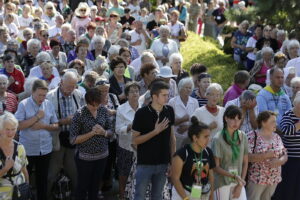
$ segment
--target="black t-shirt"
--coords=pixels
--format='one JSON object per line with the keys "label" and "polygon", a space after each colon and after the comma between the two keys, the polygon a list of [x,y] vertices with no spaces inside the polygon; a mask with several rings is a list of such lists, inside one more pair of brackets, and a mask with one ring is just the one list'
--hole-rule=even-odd
{"label": "black t-shirt", "polygon": [[[174,156],[179,156],[184,162],[181,175],[180,180],[183,186],[187,191],[191,192],[191,188],[194,182],[195,183],[196,182],[195,177],[197,174],[196,164],[195,157],[198,159],[201,155],[201,153],[198,153],[194,152],[189,144],[187,144],[176,152]],[[205,186],[208,182],[209,169],[212,169],[216,167],[215,163],[212,150],[208,147],[203,150],[202,160],[200,161],[203,162],[203,167],[204,165],[201,175],[201,184]]]}
{"label": "black t-shirt", "polygon": [[215,9],[212,14],[214,17],[214,18],[218,25],[221,24],[226,21],[226,19],[224,13],[221,9],[217,8],[219,9]]}
{"label": "black t-shirt", "polygon": [[278,52],[276,51],[280,48],[278,48],[278,44],[277,40],[271,38],[267,39],[263,37],[264,38],[259,39],[256,44],[256,48],[259,50],[261,50],[264,46],[266,44],[272,48],[274,52]]}
{"label": "black t-shirt", "polygon": [[156,27],[158,27],[162,24],[157,23],[155,20],[151,20],[153,21],[148,22],[146,27],[147,29],[147,30],[151,31]]}
{"label": "black t-shirt", "polygon": [[132,30],[130,26],[131,24],[132,26],[132,24],[135,20],[135,18],[131,16],[128,18],[125,17],[127,16],[123,16],[122,18],[121,16],[120,23],[123,25],[127,23],[129,23],[128,27],[124,28],[123,27],[123,32],[126,30]]}
{"label": "black t-shirt", "polygon": [[[171,154],[170,150],[170,146],[171,126],[174,125],[175,117],[173,108],[171,106],[165,105],[162,110],[159,114],[159,122],[163,121],[165,117],[170,121],[168,128],[163,131],[154,137],[144,143],[137,145],[137,164],[151,165],[166,164],[170,163]],[[146,134],[154,130],[155,124],[158,118],[157,112],[152,108],[151,104],[142,108],[137,111],[134,118],[133,122],[132,129],[139,132],[142,135]]]}

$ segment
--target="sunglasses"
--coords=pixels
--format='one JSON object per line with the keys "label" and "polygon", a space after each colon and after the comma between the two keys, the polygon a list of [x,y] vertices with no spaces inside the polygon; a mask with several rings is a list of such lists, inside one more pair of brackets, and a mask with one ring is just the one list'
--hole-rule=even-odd
{"label": "sunglasses", "polygon": [[82,12],[86,12],[86,9],[81,9],[78,11]]}
{"label": "sunglasses", "polygon": [[116,15],[110,15],[110,18],[115,18],[119,16]]}
{"label": "sunglasses", "polygon": [[41,35],[44,37],[49,37],[49,34],[44,34],[46,35]]}
{"label": "sunglasses", "polygon": [[106,85],[110,85],[110,83],[109,82],[105,80],[100,80],[102,81],[98,81],[96,84],[96,86]]}
{"label": "sunglasses", "polygon": [[53,9],[53,7],[49,7],[46,9],[51,10]]}

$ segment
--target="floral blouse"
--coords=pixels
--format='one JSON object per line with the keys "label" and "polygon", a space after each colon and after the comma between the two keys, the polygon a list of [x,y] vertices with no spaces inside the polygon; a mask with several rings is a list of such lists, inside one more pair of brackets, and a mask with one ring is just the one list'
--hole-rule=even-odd
{"label": "floral blouse", "polygon": [[[268,161],[270,160],[263,160],[265,161],[255,162],[250,165],[249,164],[248,175],[248,180],[249,180],[256,184],[265,185],[272,185],[277,184],[282,181],[281,172],[281,167],[272,168],[268,167]],[[285,154],[286,154],[286,150],[279,135],[273,132],[273,136],[271,142],[267,142],[256,132],[257,136],[255,149],[252,148],[254,148],[255,138],[255,134],[253,131],[247,134],[248,140],[248,150],[249,154],[251,153],[258,154],[265,153],[272,150],[275,152],[276,158],[278,158]]]}
{"label": "floral blouse", "polygon": [[[12,180],[15,185],[19,185],[25,182],[25,177],[23,173],[20,173],[23,167],[27,165],[28,163],[25,151],[24,146],[17,142],[14,142],[15,145],[18,145],[17,150],[17,156],[16,156],[13,168],[13,174],[19,174],[13,177],[12,176]],[[0,199],[3,200],[11,200],[12,196],[12,192],[13,188],[11,181],[7,178],[0,177]],[[3,158],[1,158],[0,161],[0,168],[1,170],[4,166],[4,162],[5,162]]]}

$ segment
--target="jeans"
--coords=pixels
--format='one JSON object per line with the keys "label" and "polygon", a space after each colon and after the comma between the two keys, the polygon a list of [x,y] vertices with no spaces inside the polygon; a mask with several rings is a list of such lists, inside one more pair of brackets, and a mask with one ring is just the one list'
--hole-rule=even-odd
{"label": "jeans", "polygon": [[166,174],[168,166],[167,164],[161,164],[159,165],[138,165],[137,164],[135,193],[134,200],[144,200],[146,194],[146,190],[149,183],[151,183],[151,200],[161,200],[163,195],[162,194],[164,186],[166,182]]}

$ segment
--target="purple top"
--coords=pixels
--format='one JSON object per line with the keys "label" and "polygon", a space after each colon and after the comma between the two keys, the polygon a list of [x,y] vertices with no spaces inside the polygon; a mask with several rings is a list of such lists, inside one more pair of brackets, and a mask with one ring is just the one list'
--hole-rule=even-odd
{"label": "purple top", "polygon": [[244,90],[240,88],[235,84],[232,85],[232,86],[228,88],[228,89],[225,93],[223,103],[224,107],[225,105],[228,101],[238,98],[241,95]]}

